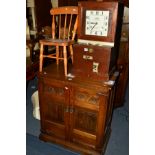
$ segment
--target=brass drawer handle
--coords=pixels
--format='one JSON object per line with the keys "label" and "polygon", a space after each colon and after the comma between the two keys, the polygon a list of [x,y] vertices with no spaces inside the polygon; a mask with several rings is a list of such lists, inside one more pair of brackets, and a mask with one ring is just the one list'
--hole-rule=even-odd
{"label": "brass drawer handle", "polygon": [[85,55],[83,55],[83,59],[86,60],[93,60],[93,56]]}
{"label": "brass drawer handle", "polygon": [[88,51],[90,52],[88,53],[93,53],[94,50],[91,48],[90,47]]}
{"label": "brass drawer handle", "polygon": [[90,48],[84,48],[84,52],[86,52],[93,53],[94,49]]}

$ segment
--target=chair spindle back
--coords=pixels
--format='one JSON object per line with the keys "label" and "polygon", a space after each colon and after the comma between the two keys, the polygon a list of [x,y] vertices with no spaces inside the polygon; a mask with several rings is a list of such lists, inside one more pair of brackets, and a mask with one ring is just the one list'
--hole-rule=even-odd
{"label": "chair spindle back", "polygon": [[[78,15],[78,7],[74,6],[67,6],[65,7],[52,8],[50,11],[50,12],[52,16],[52,38],[55,39],[57,38],[62,39],[66,39],[70,40],[68,39],[74,40],[75,38],[76,33],[77,29]],[[57,33],[57,29],[58,27],[58,31]],[[58,25],[60,26],[57,26]]]}

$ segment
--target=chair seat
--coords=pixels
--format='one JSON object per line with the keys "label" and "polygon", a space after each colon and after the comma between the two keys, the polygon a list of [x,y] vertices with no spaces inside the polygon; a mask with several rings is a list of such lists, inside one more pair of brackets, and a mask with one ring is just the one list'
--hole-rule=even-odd
{"label": "chair seat", "polygon": [[73,44],[74,42],[74,40],[66,39],[54,39],[50,38],[52,39],[44,39],[40,40],[40,43],[46,45],[50,45],[53,46],[51,45],[56,46],[68,46]]}

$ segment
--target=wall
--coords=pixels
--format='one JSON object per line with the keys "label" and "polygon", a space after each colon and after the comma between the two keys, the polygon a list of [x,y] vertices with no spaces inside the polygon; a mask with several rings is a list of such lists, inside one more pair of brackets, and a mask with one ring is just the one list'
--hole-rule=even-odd
{"label": "wall", "polygon": [[58,0],[51,0],[52,5],[53,9],[54,7],[58,7]]}

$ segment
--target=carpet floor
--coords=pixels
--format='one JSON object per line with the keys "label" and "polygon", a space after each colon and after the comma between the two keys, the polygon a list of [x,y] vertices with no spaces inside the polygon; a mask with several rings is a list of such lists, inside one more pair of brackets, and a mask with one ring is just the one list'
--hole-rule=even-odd
{"label": "carpet floor", "polygon": [[54,144],[50,143],[46,143],[38,139],[38,137],[28,134],[26,136],[26,154],[29,155],[80,155],[77,153],[75,153],[69,150],[65,149],[64,148]]}
{"label": "carpet floor", "polygon": [[[38,137],[40,133],[40,121],[34,118],[32,114],[33,108],[32,104],[31,99],[32,94],[37,90],[37,78],[35,78],[29,82],[27,90],[26,112],[26,133],[27,131],[26,138],[26,155],[80,155],[75,152],[73,152],[69,150],[54,144],[50,143],[46,143],[40,140],[39,139]],[[124,106],[116,109],[114,110],[112,122],[112,131],[107,147],[105,154],[106,155],[129,155],[129,91],[127,86]]]}

